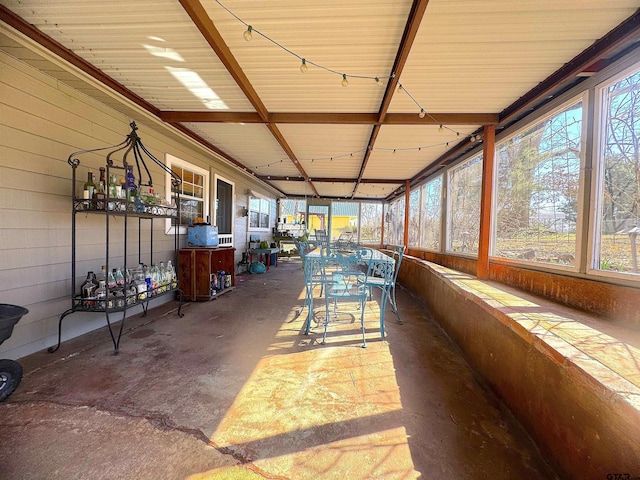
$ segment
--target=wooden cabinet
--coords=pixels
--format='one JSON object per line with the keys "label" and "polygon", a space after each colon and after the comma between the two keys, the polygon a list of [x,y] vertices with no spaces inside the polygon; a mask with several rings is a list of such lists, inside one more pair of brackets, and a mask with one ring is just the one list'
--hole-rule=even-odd
{"label": "wooden cabinet", "polygon": [[[179,284],[184,294],[184,299],[192,301],[207,301],[222,293],[228,291],[235,286],[235,261],[234,256],[235,248],[188,248],[180,249],[178,253],[179,279]],[[213,276],[219,271],[224,271],[231,276],[231,287],[224,290],[219,291],[214,295],[211,288]]]}

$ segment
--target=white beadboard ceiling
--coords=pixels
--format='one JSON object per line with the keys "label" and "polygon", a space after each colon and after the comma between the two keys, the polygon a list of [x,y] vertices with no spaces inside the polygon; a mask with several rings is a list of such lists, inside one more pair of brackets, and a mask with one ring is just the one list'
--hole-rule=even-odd
{"label": "white beadboard ceiling", "polygon": [[[399,193],[409,181],[416,185],[432,171],[478,145],[469,139],[489,123],[501,129],[521,117],[524,111],[579,80],[575,73],[551,77],[567,65],[601,65],[621,50],[635,48],[640,44],[637,0],[278,0],[139,0],[134,3],[123,0],[0,0],[3,25],[0,31],[0,49],[126,114],[139,106],[199,140],[217,156],[262,179],[284,195],[385,200]],[[42,51],[43,46],[83,70],[84,74]],[[253,27],[252,41],[244,41],[245,24]],[[95,80],[118,91],[108,96]],[[617,28],[621,39],[611,41],[607,34]],[[300,73],[301,57],[306,59],[308,71]],[[539,99],[530,92],[544,84]],[[348,87],[341,86],[342,74],[347,75]],[[427,112],[423,119],[417,115],[422,107]],[[578,57],[589,48],[589,58]]]}

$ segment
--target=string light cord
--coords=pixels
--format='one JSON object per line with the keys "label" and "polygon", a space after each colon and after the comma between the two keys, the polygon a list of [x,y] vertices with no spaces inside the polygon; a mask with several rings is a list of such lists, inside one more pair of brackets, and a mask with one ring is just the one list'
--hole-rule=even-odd
{"label": "string light cord", "polygon": [[[245,32],[245,38],[250,40],[253,32],[284,51],[301,61],[301,70],[306,71],[307,65],[311,65],[315,67],[342,77],[342,85],[346,87],[348,83],[347,78],[367,79],[372,80],[382,86],[381,79],[388,80],[395,78],[395,74],[378,76],[348,74],[315,62],[311,61],[288,48],[252,26],[237,15],[219,0],[214,0],[222,9],[247,28]],[[398,91],[404,92],[409,98],[420,110],[419,116],[423,119],[426,115],[435,123],[439,123],[437,119],[422,106],[403,84],[398,83]],[[370,147],[371,150],[385,150],[398,151],[419,150],[444,145],[448,147],[450,142],[440,142],[440,143],[418,147],[400,148],[376,148]],[[331,160],[341,158],[365,151],[360,150],[346,154],[325,157],[306,159],[312,162],[316,160]],[[440,131],[444,129],[456,134],[457,138],[461,136],[460,132],[444,124],[439,124]],[[479,135],[466,135],[472,143],[483,138]],[[267,168],[283,161],[279,160],[271,163],[257,166],[254,168]]]}
{"label": "string light cord", "polygon": [[218,0],[215,0],[216,3],[233,17],[245,26],[251,33],[255,33],[276,46],[308,65],[311,65],[331,73],[350,78],[367,79],[378,81],[381,79],[392,79],[394,75],[384,76],[356,75],[352,74],[348,74],[309,60],[286,47],[246,22],[238,16]]}

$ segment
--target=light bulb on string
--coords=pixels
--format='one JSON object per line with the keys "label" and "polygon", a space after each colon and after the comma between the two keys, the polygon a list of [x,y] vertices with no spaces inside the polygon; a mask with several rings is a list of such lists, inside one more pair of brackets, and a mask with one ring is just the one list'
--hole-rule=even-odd
{"label": "light bulb on string", "polygon": [[423,108],[422,110],[422,107],[419,113],[419,118],[421,118],[421,119],[425,117],[426,113]]}
{"label": "light bulb on string", "polygon": [[401,92],[403,91],[403,87],[402,84],[398,84],[397,92]]}
{"label": "light bulb on string", "polygon": [[383,88],[384,87],[384,83],[378,78],[380,77],[375,77],[375,81],[377,85],[381,88]]}
{"label": "light bulb on string", "polygon": [[343,76],[341,84],[343,87],[347,87],[348,85],[347,75],[343,73],[342,78]]}
{"label": "light bulb on string", "polygon": [[306,63],[306,59],[304,58],[302,58],[302,62],[300,66],[300,71],[301,73],[305,73],[308,71],[308,67]]}
{"label": "light bulb on string", "polygon": [[252,39],[252,26],[248,24],[247,29],[243,34],[243,38],[247,41],[251,41]]}
{"label": "light bulb on string", "polygon": [[443,126],[441,123],[439,126],[439,132],[442,132],[443,130]]}

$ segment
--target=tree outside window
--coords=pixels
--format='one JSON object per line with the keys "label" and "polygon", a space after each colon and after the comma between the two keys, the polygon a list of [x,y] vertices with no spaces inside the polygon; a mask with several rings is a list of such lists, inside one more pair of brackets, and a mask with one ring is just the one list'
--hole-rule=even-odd
{"label": "tree outside window", "polygon": [[469,253],[477,254],[478,250],[480,217],[480,207],[482,176],[482,155],[478,155],[454,168],[449,172],[448,191],[449,204],[448,215],[448,239],[447,250],[452,252]]}
{"label": "tree outside window", "polygon": [[383,205],[380,203],[361,203],[360,210],[360,242],[366,244],[379,244],[381,241],[381,219],[383,212]]}
{"label": "tree outside window", "polygon": [[421,225],[421,229],[420,246],[427,249],[439,251],[440,247],[441,224],[442,208],[442,183],[443,177],[439,176],[422,186]]}
{"label": "tree outside window", "polygon": [[601,88],[601,128],[599,137],[601,141],[597,160],[598,170],[596,192],[598,218],[595,235],[593,268],[604,271],[638,274],[639,241],[637,237],[640,232],[640,70],[636,70]]}
{"label": "tree outside window", "polygon": [[576,227],[582,153],[582,100],[574,102],[496,146],[496,177],[494,214],[496,218],[492,256],[556,265],[574,266],[577,246]]}

